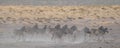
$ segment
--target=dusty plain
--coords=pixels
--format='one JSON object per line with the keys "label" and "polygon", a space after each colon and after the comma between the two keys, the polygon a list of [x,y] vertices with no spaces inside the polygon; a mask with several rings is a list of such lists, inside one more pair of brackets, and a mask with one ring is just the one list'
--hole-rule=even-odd
{"label": "dusty plain", "polygon": [[[0,48],[120,48],[120,6],[116,5],[112,6],[0,6]],[[32,40],[31,42],[29,41],[25,41],[21,42],[16,40],[16,38],[14,38],[14,33],[13,35],[14,30],[20,28],[22,26],[32,26],[36,24],[40,25],[39,26],[39,27],[43,27],[43,25],[50,25],[55,26],[57,24],[61,24],[62,26],[66,24],[70,26],[74,25],[77,26],[80,33],[75,34],[78,36],[81,36],[77,38],[79,39],[79,38],[81,39],[76,41],[77,43],[72,42],[68,43],[63,43],[65,42],[59,43],[61,42],[56,43],[52,43],[48,41],[41,42],[41,41],[35,42]],[[86,41],[84,41],[82,33],[83,34],[81,30],[86,26],[90,28],[96,28],[100,26],[102,26],[100,25],[107,27],[109,29],[109,33],[105,35],[105,38],[103,38],[107,40],[103,41],[98,41],[94,40],[90,41],[89,39]],[[30,39],[28,40],[32,39],[33,38],[28,38]],[[42,39],[41,37],[40,39]]]}

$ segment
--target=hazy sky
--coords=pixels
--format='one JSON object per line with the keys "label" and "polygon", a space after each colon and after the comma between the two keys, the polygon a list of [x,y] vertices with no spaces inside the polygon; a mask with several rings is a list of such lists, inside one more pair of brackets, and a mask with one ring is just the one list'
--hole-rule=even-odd
{"label": "hazy sky", "polygon": [[0,5],[120,5],[120,0],[0,0]]}

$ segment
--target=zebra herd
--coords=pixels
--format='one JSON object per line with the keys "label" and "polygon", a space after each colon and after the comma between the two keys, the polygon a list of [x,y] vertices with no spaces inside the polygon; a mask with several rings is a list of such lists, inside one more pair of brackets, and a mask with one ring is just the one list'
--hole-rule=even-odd
{"label": "zebra herd", "polygon": [[[99,36],[97,37],[102,36],[104,40],[104,35],[107,33],[109,33],[108,28],[104,27],[105,26],[101,26],[96,29],[94,28],[91,29],[87,27],[84,27],[83,30],[85,34],[85,36],[89,35],[90,38],[92,35]],[[86,39],[86,38],[85,37],[85,39]],[[98,39],[99,39],[99,38],[98,37]]]}
{"label": "zebra herd", "polygon": [[[80,32],[78,28],[76,28],[78,27],[74,25],[70,27],[66,24],[62,26],[59,24],[55,25],[55,27],[51,27],[50,25],[44,25],[44,27],[43,28],[39,28],[38,24],[36,24],[32,27],[28,27],[24,26],[19,29],[14,30],[14,34],[17,36],[19,36],[19,38],[23,38],[27,35],[25,34],[32,35],[38,35],[47,34],[47,33],[51,35],[51,40],[57,39],[61,39],[65,37],[67,35],[71,35],[75,36],[75,34],[73,33]],[[89,36],[94,35],[98,36],[99,35],[103,36],[105,34],[109,32],[108,30],[109,29],[102,26],[101,26],[97,29],[91,29],[87,27],[84,27],[82,32],[84,32],[86,37],[87,33]]]}
{"label": "zebra herd", "polygon": [[59,39],[63,39],[61,38],[67,35],[74,35],[74,32],[77,31],[77,27],[75,26],[73,26],[69,28],[68,25],[64,25],[62,28],[60,24],[57,25],[53,28],[49,27],[50,32],[49,30],[49,32],[52,34],[52,38],[50,39],[58,38]]}
{"label": "zebra herd", "polygon": [[14,35],[19,37],[19,39],[23,39],[26,35],[30,35],[33,36],[38,34],[42,34],[46,32],[47,26],[46,24],[43,28],[40,28],[39,29],[38,24],[36,24],[32,27],[28,27],[24,26],[19,29],[15,29],[14,31]]}

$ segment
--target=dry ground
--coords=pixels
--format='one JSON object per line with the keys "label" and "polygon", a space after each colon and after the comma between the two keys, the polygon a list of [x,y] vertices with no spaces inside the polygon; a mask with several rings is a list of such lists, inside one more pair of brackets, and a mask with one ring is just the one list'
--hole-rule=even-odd
{"label": "dry ground", "polygon": [[7,23],[5,22],[10,23],[8,22],[13,23],[18,23],[18,24],[22,22],[23,23],[24,23],[23,20],[26,21],[24,22],[29,24],[34,23],[40,23],[44,21],[45,23],[45,21],[49,21],[51,18],[55,20],[59,20],[72,19],[88,19],[92,20],[104,18],[103,19],[109,18],[114,19],[120,19],[120,6],[116,6],[118,5],[114,6],[0,6],[0,23]]}
{"label": "dry ground", "polygon": [[[30,48],[30,47],[33,48],[49,48],[47,47],[52,48],[120,48],[120,41],[119,43],[120,37],[120,6],[114,5],[116,6],[0,6],[0,48]],[[45,24],[49,25],[53,25],[53,26],[58,23],[62,25],[67,24],[70,26],[75,25],[79,28],[80,31],[83,27],[87,26],[91,28],[95,28],[101,25],[102,25],[109,28],[110,29],[110,33],[106,35],[105,39],[106,38],[109,38],[104,42],[84,42],[76,44],[73,43],[69,44],[62,43],[54,44],[49,44],[38,42],[39,43],[33,42],[34,43],[24,42],[25,43],[21,42],[14,42],[14,39],[11,39],[11,31],[12,33],[14,29],[19,28],[24,25],[35,25],[33,24],[38,23],[40,26]],[[82,35],[83,34],[79,34],[77,35]],[[10,42],[11,43],[6,43],[6,42]],[[79,36],[81,37],[83,36]]]}

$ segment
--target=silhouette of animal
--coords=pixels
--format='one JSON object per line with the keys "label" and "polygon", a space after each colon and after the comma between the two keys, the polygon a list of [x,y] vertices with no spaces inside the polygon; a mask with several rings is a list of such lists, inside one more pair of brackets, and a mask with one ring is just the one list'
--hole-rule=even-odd
{"label": "silhouette of animal", "polygon": [[86,34],[91,34],[91,32],[89,28],[88,27],[84,27],[83,30],[85,34],[88,33]]}
{"label": "silhouette of animal", "polygon": [[100,33],[105,34],[105,33],[109,33],[108,28],[106,28],[102,26],[101,25],[98,29]]}
{"label": "silhouette of animal", "polygon": [[15,36],[16,36],[20,37],[18,38],[21,39],[25,36],[24,32],[25,34],[26,30],[25,26],[24,26],[19,29],[15,29],[14,32]]}
{"label": "silhouette of animal", "polygon": [[49,25],[49,30],[51,31],[49,31],[52,35],[51,39],[56,39],[54,38],[62,39],[62,37],[64,33],[62,32],[60,24],[58,24],[53,28],[52,29]]}
{"label": "silhouette of animal", "polygon": [[70,28],[72,33],[71,34],[75,33],[73,32],[77,30],[77,27],[75,25]]}

